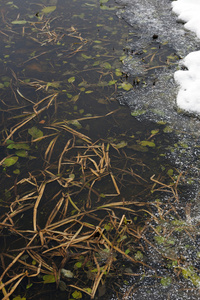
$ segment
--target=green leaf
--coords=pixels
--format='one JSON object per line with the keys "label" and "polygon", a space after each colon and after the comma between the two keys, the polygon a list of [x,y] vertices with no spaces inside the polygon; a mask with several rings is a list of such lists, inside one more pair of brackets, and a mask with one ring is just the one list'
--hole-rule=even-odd
{"label": "green leaf", "polygon": [[122,86],[118,86],[120,87],[127,91],[128,91],[134,87],[129,83],[124,82],[120,85]]}
{"label": "green leaf", "polygon": [[41,12],[45,14],[48,14],[56,10],[56,6],[49,6],[44,8],[43,8]]}
{"label": "green leaf", "polygon": [[80,93],[72,97],[71,102],[72,100],[75,104],[77,102],[80,96]]}
{"label": "green leaf", "polygon": [[68,80],[69,83],[73,83],[75,81],[75,77],[73,76],[74,77],[70,77]]}
{"label": "green leaf", "polygon": [[165,242],[165,238],[161,236],[155,236],[154,238],[158,244],[163,244]]}
{"label": "green leaf", "polygon": [[167,172],[168,175],[171,176],[173,175],[173,169],[169,169]]}
{"label": "green leaf", "polygon": [[172,282],[172,279],[169,277],[163,277],[161,280],[161,284],[165,287],[169,286]]}
{"label": "green leaf", "polygon": [[18,150],[14,153],[18,156],[21,157],[27,157],[28,155],[27,151],[25,150]]}
{"label": "green leaf", "polygon": [[158,133],[159,131],[159,129],[154,129],[156,130],[151,130],[151,134],[154,135]]}
{"label": "green leaf", "polygon": [[82,262],[76,262],[75,265],[76,268],[81,268],[82,266]]}
{"label": "green leaf", "polygon": [[104,225],[104,229],[107,231],[110,231],[112,228],[112,224],[110,223],[108,223]]}
{"label": "green leaf", "polygon": [[85,59],[91,59],[92,57],[93,56],[88,56],[82,53],[81,56]]}
{"label": "green leaf", "polygon": [[142,146],[155,147],[155,143],[150,141],[141,141],[140,143]]}
{"label": "green leaf", "polygon": [[26,298],[24,296],[22,299],[20,295],[17,296],[12,299],[15,300],[26,300]]}
{"label": "green leaf", "polygon": [[136,110],[130,113],[132,114],[130,115],[134,116],[138,116],[146,113],[146,110]]}
{"label": "green leaf", "polygon": [[101,4],[100,7],[100,9],[105,10],[114,10],[117,8],[115,7],[111,7],[104,5]]}
{"label": "green leaf", "polygon": [[85,291],[90,294],[92,293],[92,289],[88,287],[83,289],[85,290]]}
{"label": "green leaf", "polygon": [[31,135],[33,139],[37,139],[43,136],[43,132],[39,129],[36,127],[34,126],[28,130],[28,133]]}
{"label": "green leaf", "polygon": [[20,170],[19,169],[15,169],[13,172],[14,174],[19,175],[20,174]]}
{"label": "green leaf", "polygon": [[34,284],[32,283],[26,285],[26,289],[28,289]]}
{"label": "green leaf", "polygon": [[132,145],[127,147],[136,151],[143,152],[148,152],[148,148],[141,145]]}
{"label": "green leaf", "polygon": [[18,149],[29,150],[30,149],[29,145],[25,143],[17,143],[11,142],[13,143],[8,143],[10,144],[6,147],[9,149],[13,149],[20,150]]}
{"label": "green leaf", "polygon": [[141,251],[137,251],[137,252],[134,257],[136,259],[134,260],[141,261],[143,260],[143,255]]}
{"label": "green leaf", "polygon": [[126,237],[128,236],[124,235],[120,237],[117,241],[119,243],[128,238]]}
{"label": "green leaf", "polygon": [[126,253],[128,255],[130,252],[129,248],[128,250],[127,248],[125,251],[125,255]]}
{"label": "green leaf", "polygon": [[60,82],[59,81],[55,81],[53,82],[49,82],[47,83],[47,87],[59,88],[60,86]]}
{"label": "green leaf", "polygon": [[107,69],[111,69],[113,67],[109,64],[111,63],[105,62],[102,64],[103,67]]}
{"label": "green leaf", "polygon": [[112,85],[116,84],[117,80],[113,80],[109,81],[108,85]]}
{"label": "green leaf", "polygon": [[169,133],[173,132],[173,130],[170,126],[166,126],[163,130],[164,133]]}
{"label": "green leaf", "polygon": [[123,141],[119,142],[121,143],[115,144],[115,148],[119,149],[122,148],[126,147],[127,146],[127,142]]}
{"label": "green leaf", "polygon": [[80,291],[76,290],[76,291],[72,293],[73,298],[76,299],[81,299],[82,297],[82,293]]}
{"label": "green leaf", "polygon": [[51,275],[44,275],[43,278],[43,283],[45,284],[49,283],[53,283],[57,280],[55,280],[55,277],[52,273]]}
{"label": "green leaf", "polygon": [[16,21],[12,21],[11,24],[16,25],[23,25],[27,23],[27,21],[23,20],[14,20]]}
{"label": "green leaf", "polygon": [[9,167],[13,165],[18,161],[18,157],[16,156],[11,156],[13,157],[6,158],[3,163],[3,165],[2,163],[3,167]]}
{"label": "green leaf", "polygon": [[121,73],[120,69],[116,69],[115,71],[115,75],[118,76],[122,76],[122,71]]}

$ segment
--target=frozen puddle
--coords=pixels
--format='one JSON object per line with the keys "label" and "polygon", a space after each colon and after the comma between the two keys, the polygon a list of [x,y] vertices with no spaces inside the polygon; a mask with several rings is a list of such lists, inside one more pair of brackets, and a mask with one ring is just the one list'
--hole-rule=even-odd
{"label": "frozen puddle", "polygon": [[[148,119],[157,122],[166,122],[174,130],[180,133],[180,139],[188,144],[187,155],[184,156],[184,160],[179,157],[179,153],[174,153],[174,160],[186,167],[192,163],[197,167],[196,163],[199,156],[199,148],[200,118],[197,112],[200,106],[199,101],[197,105],[189,104],[194,110],[190,109],[186,112],[188,100],[184,101],[185,106],[179,104],[183,102],[182,93],[191,93],[194,84],[193,80],[197,67],[191,62],[194,51],[200,50],[200,41],[194,32],[185,29],[183,22],[176,14],[172,12],[172,1],[166,0],[141,0],[137,1],[127,0],[119,0],[119,4],[124,4],[125,8],[118,12],[118,16],[123,19],[132,26],[132,32],[128,41],[127,50],[127,57],[124,61],[124,72],[133,78],[144,77],[144,84],[135,85],[131,91],[119,95],[119,102],[130,107],[132,112],[139,120]],[[181,67],[181,60],[177,60],[165,67],[154,68],[152,72],[146,72],[146,67],[145,62],[141,59],[140,54],[147,49],[152,48],[157,44],[161,52],[166,46],[173,50],[175,55],[181,58],[186,57],[184,67],[184,59]],[[192,78],[185,92],[184,82],[180,79],[181,77],[186,81],[186,77]],[[198,89],[199,78],[197,75],[195,80],[195,88]],[[196,90],[194,90],[192,96],[198,97]],[[190,72],[186,70],[188,65],[190,68]],[[179,85],[183,88],[179,91]],[[177,83],[175,81],[174,74],[176,72],[175,76]]]}
{"label": "frozen puddle", "polygon": [[[141,33],[137,40],[130,38],[128,46],[129,52],[129,58],[124,60],[124,71],[133,76],[138,76],[145,75],[145,66],[138,55],[138,51],[143,51],[152,45],[153,39],[156,35],[156,41],[162,49],[166,43],[171,47],[178,56],[182,58],[191,52],[199,49],[200,41],[194,33],[185,30],[182,23],[177,22],[177,16],[172,13],[171,1],[167,0],[144,0],[138,1],[124,0],[126,8],[117,14],[133,27],[133,32]],[[190,131],[199,130],[200,126],[198,121],[191,118],[187,118],[180,113],[176,108],[176,98],[178,91],[178,86],[174,80],[174,73],[178,68],[178,62],[170,65],[168,68],[161,68],[155,69],[154,78],[156,77],[156,84],[152,83],[151,76],[147,76],[146,83],[143,87],[135,88],[131,91],[123,95],[120,99],[121,103],[127,104],[133,110],[140,110],[145,111],[147,117],[153,120],[165,120],[171,123],[177,129],[181,128]],[[136,54],[131,56],[131,52]],[[123,0],[119,1],[123,4]]]}
{"label": "frozen puddle", "polygon": [[[172,1],[168,0],[141,0],[137,1],[129,0],[120,0],[119,3],[125,5],[125,9],[118,12],[118,17],[123,19],[132,26],[132,32],[128,41],[127,47],[127,56],[124,60],[124,72],[128,74],[131,78],[142,78],[143,83],[134,86],[134,88],[128,92],[122,92],[119,96],[119,102],[130,107],[133,115],[140,120],[148,119],[157,122],[166,122],[175,133],[180,142],[187,144],[187,149],[178,149],[172,152],[170,158],[176,163],[180,170],[186,170],[193,178],[197,183],[187,200],[186,203],[192,203],[192,225],[199,223],[200,209],[199,176],[200,165],[199,161],[200,155],[200,102],[199,95],[200,81],[199,70],[200,70],[199,59],[200,39],[196,36],[194,28],[196,21],[189,22],[191,18],[191,14],[189,14],[189,7],[186,8],[187,15],[182,14],[182,8],[186,7],[182,4],[198,4],[198,0],[182,0],[174,1],[174,10],[176,14],[172,12]],[[199,292],[199,288],[195,289],[192,283],[187,290],[180,286],[181,281],[174,281],[165,287],[162,287],[158,281],[149,279],[152,275],[150,270],[145,278],[138,286],[138,282],[136,278],[132,277],[128,285],[124,285],[121,289],[123,295],[123,299],[149,299],[149,296],[152,300],[163,299],[179,300],[184,299],[191,300],[200,299]],[[156,42],[160,49],[167,47],[174,49],[174,53],[184,60],[178,60],[168,66],[161,68],[156,68],[152,71],[148,72],[144,61],[139,55],[148,49],[154,47]],[[196,251],[199,247],[200,242],[193,240],[189,240],[187,235],[181,235],[174,249],[175,252],[179,251],[185,255],[188,265],[193,264],[199,271],[199,264]],[[156,268],[158,273],[161,277],[166,276],[164,264],[153,248],[149,247],[148,258]],[[189,31],[192,27],[194,32]]]}

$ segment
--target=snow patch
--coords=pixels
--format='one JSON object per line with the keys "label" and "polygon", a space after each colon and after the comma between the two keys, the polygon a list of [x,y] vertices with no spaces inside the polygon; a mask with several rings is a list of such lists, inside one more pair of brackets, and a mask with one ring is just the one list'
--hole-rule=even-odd
{"label": "snow patch", "polygon": [[[179,84],[180,88],[177,97],[177,106],[182,109],[191,113],[200,113],[200,51],[196,51],[189,54],[183,59],[182,64],[189,70],[181,70],[177,71],[174,75],[175,81]],[[185,28],[192,31],[196,33],[197,37],[200,37],[200,0],[179,0],[177,1],[173,1],[172,4],[173,11],[179,16],[178,19],[186,22],[184,25]]]}

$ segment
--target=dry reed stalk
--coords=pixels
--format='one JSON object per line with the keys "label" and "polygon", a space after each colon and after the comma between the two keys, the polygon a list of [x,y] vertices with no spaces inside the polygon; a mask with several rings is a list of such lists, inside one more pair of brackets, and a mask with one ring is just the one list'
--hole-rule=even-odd
{"label": "dry reed stalk", "polygon": [[44,192],[46,185],[47,184],[43,182],[39,188],[39,194],[35,203],[33,211],[33,229],[36,233],[37,231],[37,211],[39,204]]}
{"label": "dry reed stalk", "polygon": [[8,300],[10,295],[12,295],[13,294],[15,290],[23,279],[25,277],[29,274],[28,273],[27,271],[24,273],[20,274],[21,276],[22,277],[18,280],[7,294],[7,295],[2,298],[2,300]]}

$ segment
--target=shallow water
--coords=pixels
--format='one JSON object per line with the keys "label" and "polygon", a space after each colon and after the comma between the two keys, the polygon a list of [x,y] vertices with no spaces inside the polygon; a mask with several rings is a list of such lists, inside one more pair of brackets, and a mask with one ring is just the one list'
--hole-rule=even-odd
{"label": "shallow water", "polygon": [[[49,127],[56,122],[73,120],[72,127],[87,135],[95,141],[101,138],[106,142],[124,145],[124,153],[132,158],[131,163],[117,160],[116,152],[112,152],[116,168],[124,164],[124,168],[137,172],[148,181],[153,174],[161,174],[161,178],[176,180],[180,170],[185,170],[189,173],[182,182],[180,203],[184,205],[191,201],[197,208],[198,192],[197,184],[199,172],[199,120],[177,113],[175,106],[175,94],[177,89],[173,80],[173,74],[180,57],[197,48],[197,41],[192,34],[185,34],[181,24],[176,24],[175,18],[170,11],[170,1],[137,1],[132,6],[132,1],[120,2],[75,1],[71,2],[51,0],[34,3],[27,1],[25,6],[21,1],[1,3],[2,20],[1,61],[1,122],[2,142],[13,127],[26,116],[33,114],[33,102],[37,103],[44,97],[57,93],[56,102],[21,130],[16,131],[12,138],[15,142],[30,141],[29,129],[34,125],[45,134],[49,134]],[[154,248],[148,247],[145,253],[145,261],[155,269],[158,274],[155,280],[155,272],[130,266],[130,262],[123,260],[119,257],[116,263],[120,276],[113,272],[106,291],[109,299],[148,299],[150,293],[152,299],[175,299],[187,299],[196,299],[198,291],[187,279],[178,280],[166,266],[166,261],[160,257],[158,263],[158,255]],[[47,163],[42,157],[49,144],[43,141],[35,147],[33,143],[26,157],[19,157],[17,163],[6,170],[2,168],[1,191],[3,209],[7,210],[6,202],[11,199],[5,188],[9,189],[14,183],[27,176],[28,172],[35,174]],[[185,234],[178,236],[174,236],[175,244],[169,247],[178,255],[181,250],[190,264],[194,266],[196,253],[192,249],[197,244]],[[139,186],[128,178],[126,185],[121,187],[122,197],[131,198],[138,194],[141,201],[150,201],[144,192],[146,184]],[[43,284],[42,291],[35,291],[37,299],[66,298],[66,294],[62,293],[50,285],[51,294]],[[171,196],[152,192],[151,201],[162,201],[162,209],[166,212],[172,208],[167,204]],[[55,148],[55,152],[52,156],[50,170],[54,170],[54,163],[69,136],[64,133]],[[1,144],[1,158],[14,153],[7,145]],[[165,287],[160,283],[161,278],[170,277],[177,280],[176,284],[171,283]],[[105,114],[117,109],[120,111],[105,118],[88,120],[87,118]],[[48,198],[54,190],[53,186],[45,197],[42,209],[43,214],[49,205]],[[30,225],[30,217],[27,215],[16,221],[25,227]],[[101,182],[98,187],[106,192],[110,191],[110,182]],[[56,6],[55,10],[46,13],[42,12],[43,7]],[[185,209],[175,204],[175,208],[180,211],[180,216],[185,218]],[[169,228],[174,217],[170,215],[164,227]],[[149,231],[146,236],[154,242],[155,232]],[[123,275],[123,273],[133,273],[139,269],[141,276]],[[164,243],[156,247],[161,251],[169,250]],[[96,299],[105,299],[105,292],[97,294]],[[132,112],[132,117],[129,108],[119,105],[116,96],[121,104],[128,104]],[[12,248],[13,244],[8,236],[7,245]],[[24,295],[24,285],[19,291],[19,295]],[[158,211],[154,212],[162,226]],[[43,215],[40,215],[40,225],[43,225]],[[174,163],[179,170],[171,170]],[[153,142],[148,146],[142,146],[149,141]],[[192,244],[187,252],[186,244]],[[182,290],[187,282],[187,291]],[[198,220],[193,219],[192,224],[196,224]],[[158,228],[152,220],[152,227]],[[76,122],[84,117],[85,121]],[[193,180],[194,185],[187,185]],[[192,214],[197,218],[193,208]],[[173,23],[173,32],[170,31]]]}

